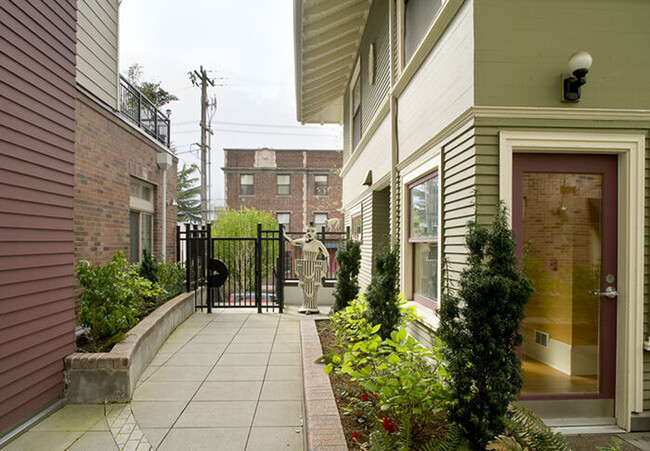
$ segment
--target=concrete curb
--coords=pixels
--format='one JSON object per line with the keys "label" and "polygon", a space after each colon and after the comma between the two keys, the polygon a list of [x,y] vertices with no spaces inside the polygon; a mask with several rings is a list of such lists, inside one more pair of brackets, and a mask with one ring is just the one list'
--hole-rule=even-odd
{"label": "concrete curb", "polygon": [[302,319],[300,325],[302,369],[303,377],[304,425],[307,449],[311,451],[344,451],[348,449],[331,385],[328,376],[324,373],[322,364],[314,363],[316,359],[322,356],[322,350],[314,319]]}
{"label": "concrete curb", "polygon": [[72,353],[65,358],[65,397],[68,402],[78,404],[86,403],[129,402],[139,377],[158,351],[171,332],[194,312],[194,291],[180,295],[168,301],[150,314],[128,332],[125,340],[115,345],[111,351],[106,353]]}

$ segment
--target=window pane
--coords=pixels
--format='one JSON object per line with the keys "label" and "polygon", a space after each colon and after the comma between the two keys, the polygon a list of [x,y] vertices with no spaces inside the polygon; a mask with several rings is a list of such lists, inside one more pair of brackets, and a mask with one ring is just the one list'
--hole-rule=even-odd
{"label": "window pane", "polygon": [[280,195],[289,195],[290,193],[290,176],[288,175],[278,175],[277,178],[277,193]]}
{"label": "window pane", "polygon": [[415,268],[414,275],[415,281],[414,291],[418,294],[430,300],[437,301],[438,273],[438,247],[437,243],[417,243],[414,245],[415,259]]}
{"label": "window pane", "polygon": [[432,178],[411,188],[410,191],[410,238],[438,238],[438,177],[437,175]]}
{"label": "window pane", "polygon": [[141,244],[143,250],[145,249],[152,253],[152,232],[153,226],[152,215],[141,213],[141,225],[142,229]]}
{"label": "window pane", "polygon": [[351,221],[352,237],[357,240],[360,241],[362,240],[362,229],[363,231],[362,216],[360,215],[356,216],[354,216]]}
{"label": "window pane", "polygon": [[326,175],[316,175],[315,178],[315,195],[327,195],[328,193],[328,176]]}
{"label": "window pane", "polygon": [[327,213],[315,213],[314,216],[314,227],[316,227],[317,231],[321,231],[322,227],[326,226],[326,222],[328,217]]}
{"label": "window pane", "polygon": [[277,217],[278,223],[283,225],[285,231],[290,231],[290,213],[277,213]]}
{"label": "window pane", "polygon": [[410,0],[405,1],[404,34],[404,54],[406,63],[410,60],[426,33],[429,29],[434,18],[441,5],[442,0]]}
{"label": "window pane", "polygon": [[254,176],[249,174],[244,174],[240,176],[240,195],[254,195]]}
{"label": "window pane", "polygon": [[139,212],[131,211],[130,214],[130,223],[129,240],[130,244],[129,251],[129,259],[131,263],[139,262],[140,258],[140,252],[139,239],[140,235],[139,218]]}

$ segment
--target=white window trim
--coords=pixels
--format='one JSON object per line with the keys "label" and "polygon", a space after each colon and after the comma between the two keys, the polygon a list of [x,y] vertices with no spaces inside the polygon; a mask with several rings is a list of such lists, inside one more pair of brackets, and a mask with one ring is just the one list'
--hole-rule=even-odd
{"label": "white window trim", "polygon": [[403,269],[400,273],[400,283],[405,296],[408,300],[413,300],[414,295],[413,264],[413,252],[412,245],[409,241],[409,231],[410,211],[408,210],[410,193],[409,189],[409,185],[428,174],[437,171],[439,180],[438,201],[439,212],[438,217],[438,285],[437,289],[438,303],[439,305],[441,297],[442,275],[441,267],[443,246],[442,233],[442,188],[443,174],[440,165],[439,150],[435,152],[436,156],[424,162],[418,162],[414,164],[402,171],[401,196],[400,204],[402,209],[401,216],[402,227],[401,228],[401,260],[403,265]]}
{"label": "white window trim", "polygon": [[644,275],[644,247],[645,139],[644,135],[623,134],[529,132],[501,131],[499,147],[499,190],[501,198],[510,210],[512,205],[512,167],[513,153],[615,154],[619,156],[618,175],[618,216],[619,220],[618,271],[618,288],[617,335],[616,404],[615,412],[617,425],[629,431],[632,412],[643,412],[643,333],[644,303],[643,293]]}

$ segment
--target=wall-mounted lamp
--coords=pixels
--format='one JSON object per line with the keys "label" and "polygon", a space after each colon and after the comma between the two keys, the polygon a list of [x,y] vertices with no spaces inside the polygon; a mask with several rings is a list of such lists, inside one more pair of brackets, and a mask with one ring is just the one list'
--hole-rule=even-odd
{"label": "wall-mounted lamp", "polygon": [[369,170],[363,183],[364,186],[371,186],[373,182],[372,176],[372,172],[373,171]]}
{"label": "wall-mounted lamp", "polygon": [[566,101],[576,102],[580,100],[581,94],[581,86],[586,83],[586,76],[592,64],[593,60],[592,56],[587,51],[578,51],[571,56],[568,63],[571,74],[562,74],[563,94],[563,100]]}

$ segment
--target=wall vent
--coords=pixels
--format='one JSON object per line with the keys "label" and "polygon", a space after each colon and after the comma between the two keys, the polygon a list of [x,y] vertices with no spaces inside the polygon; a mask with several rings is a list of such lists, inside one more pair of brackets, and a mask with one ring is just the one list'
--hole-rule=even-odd
{"label": "wall vent", "polygon": [[549,336],[549,334],[538,330],[535,330],[535,343],[545,348],[548,348]]}

